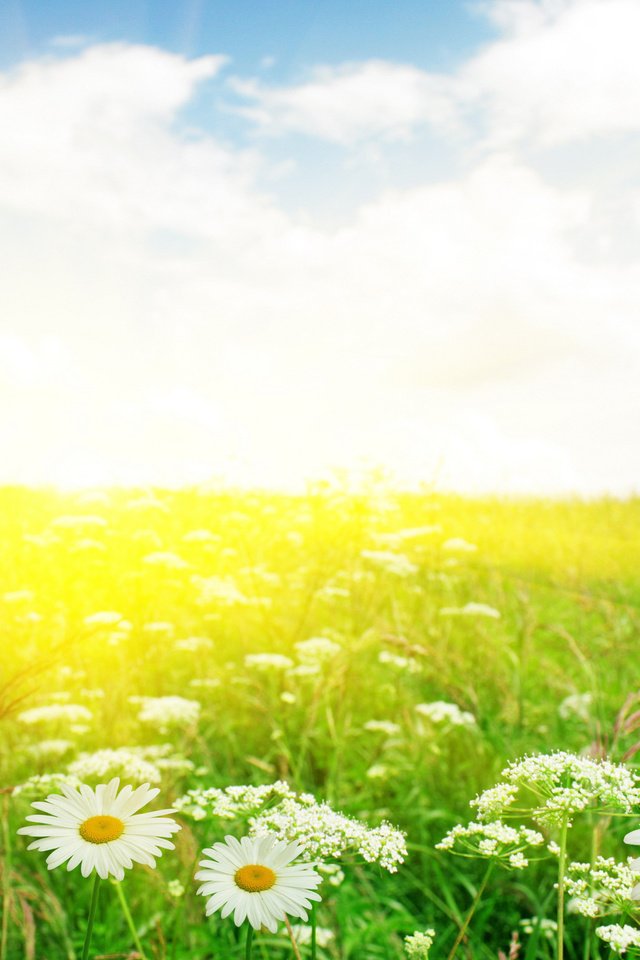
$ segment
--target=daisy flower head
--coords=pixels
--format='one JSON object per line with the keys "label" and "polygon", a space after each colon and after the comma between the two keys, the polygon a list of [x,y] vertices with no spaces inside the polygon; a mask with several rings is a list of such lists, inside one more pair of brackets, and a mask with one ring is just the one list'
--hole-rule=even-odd
{"label": "daisy flower head", "polygon": [[232,913],[235,924],[239,927],[246,918],[254,929],[259,930],[263,925],[275,934],[278,921],[283,921],[287,914],[307,921],[311,900],[320,901],[321,897],[315,890],[322,878],[309,863],[292,863],[304,850],[299,844],[280,841],[272,836],[254,838],[244,837],[240,840],[228,835],[223,842],[219,842],[202,852],[210,858],[200,861],[201,870],[196,874],[196,879],[203,881],[197,892],[209,898],[206,907],[207,916],[220,909],[223,919]]}
{"label": "daisy flower head", "polygon": [[51,851],[47,859],[48,868],[52,869],[65,863],[69,871],[80,865],[82,876],[87,877],[94,871],[104,880],[110,875],[117,880],[123,880],[125,870],[132,867],[134,861],[155,868],[155,858],[161,856],[163,849],[173,849],[175,844],[168,838],[181,827],[166,814],[174,812],[169,809],[140,813],[136,812],[157,796],[159,789],[144,784],[134,790],[129,784],[118,793],[120,780],[116,777],[107,784],[100,784],[94,789],[82,783],[77,789],[66,783],[59,784],[63,795],[50,794],[45,801],[34,802],[32,806],[41,813],[26,818],[33,824],[19,829],[17,833],[36,838],[28,846],[29,850]]}

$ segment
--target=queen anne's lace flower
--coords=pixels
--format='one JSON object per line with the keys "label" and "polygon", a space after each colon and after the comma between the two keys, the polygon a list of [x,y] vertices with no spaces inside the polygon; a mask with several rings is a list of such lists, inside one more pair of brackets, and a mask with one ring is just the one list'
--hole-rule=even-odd
{"label": "queen anne's lace flower", "polygon": [[27,725],[31,725],[63,722],[69,724],[91,721],[93,716],[90,710],[83,705],[69,704],[52,704],[44,706],[37,707],[24,711],[18,715],[17,719]]}
{"label": "queen anne's lace flower", "polygon": [[573,899],[573,907],[575,911],[589,917],[596,917],[616,912],[627,912],[637,907],[638,894],[640,890],[638,883],[637,861],[630,859],[625,863],[616,862],[613,858],[605,858],[598,856],[593,864],[573,862],[568,865],[565,881],[567,891]]}
{"label": "queen anne's lace flower", "polygon": [[424,717],[432,723],[454,726],[469,727],[474,727],[476,723],[475,716],[471,713],[466,711],[462,711],[456,704],[443,701],[436,701],[431,703],[420,703],[415,706],[416,712],[422,717]]}
{"label": "queen anne's lace flower", "polygon": [[298,842],[303,849],[303,857],[308,860],[327,859],[338,859],[349,854],[359,854],[366,862],[376,862],[392,873],[397,871],[397,866],[403,862],[407,854],[404,834],[385,823],[373,828],[355,819],[336,812],[327,803],[319,803],[310,795],[302,794],[295,798],[285,798],[276,807],[265,811],[250,821],[250,833],[254,836],[274,835],[279,839]]}
{"label": "queen anne's lace flower", "polygon": [[529,847],[542,845],[545,839],[539,832],[531,830],[523,826],[513,827],[498,821],[487,823],[472,822],[465,826],[457,825],[436,845],[437,849],[449,851],[469,856],[475,856],[498,860],[505,866],[515,869],[522,869],[528,865],[528,861],[523,852]]}
{"label": "queen anne's lace flower", "polygon": [[627,925],[622,926],[614,924],[596,928],[596,933],[598,937],[608,944],[613,952],[621,954],[625,953],[630,948],[635,948],[640,949],[640,929]]}
{"label": "queen anne's lace flower", "polygon": [[572,815],[588,808],[594,808],[603,812],[623,811],[627,813],[640,804],[640,778],[625,766],[607,761],[597,760],[561,751],[556,753],[530,756],[510,764],[502,772],[503,783],[486,791],[470,803],[477,808],[479,819],[486,820],[506,815],[520,790],[533,797],[530,806],[532,817],[542,825],[556,825],[571,819]]}
{"label": "queen anne's lace flower", "polygon": [[161,773],[157,766],[142,756],[140,750],[132,750],[125,748],[99,750],[91,754],[83,754],[68,767],[68,772],[82,781],[97,779],[104,780],[115,775],[121,775],[127,780],[134,783],[151,783],[158,784],[161,780]]}
{"label": "queen anne's lace flower", "polygon": [[219,789],[191,790],[175,802],[175,809],[198,820],[213,816],[231,819],[238,817],[249,817],[249,832],[252,837],[271,835],[288,842],[297,842],[303,849],[302,857],[311,861],[340,858],[349,855],[358,855],[368,862],[376,862],[390,872],[394,873],[407,855],[405,835],[387,823],[371,828],[361,821],[334,811],[327,803],[318,803],[312,794],[296,794],[283,780],[274,783],[255,787],[242,785]]}
{"label": "queen anne's lace flower", "polygon": [[385,720],[370,720],[365,722],[363,728],[365,731],[377,733],[382,733],[388,736],[393,736],[399,734],[401,730],[400,725],[391,721]]}
{"label": "queen anne's lace flower", "polygon": [[485,617],[493,619],[501,619],[501,612],[495,608],[483,603],[470,602],[461,607],[442,607],[439,612],[441,616],[450,617],[460,616],[463,617]]}
{"label": "queen anne's lace flower", "polygon": [[387,551],[363,550],[360,555],[371,564],[387,572],[399,577],[409,577],[416,573],[419,569],[417,565],[413,563],[403,554]]}
{"label": "queen anne's lace flower", "polygon": [[264,653],[247,654],[244,659],[245,667],[250,668],[252,667],[263,671],[278,670],[286,670],[294,666],[293,660],[285,655],[276,653],[262,652]]}
{"label": "queen anne's lace flower", "polygon": [[187,727],[197,724],[200,715],[201,705],[198,701],[191,700],[178,696],[166,696],[164,697],[130,697],[129,702],[140,705],[139,716],[140,721],[156,728],[162,733],[167,733],[171,727]]}
{"label": "queen anne's lace flower", "polygon": [[410,960],[427,960],[429,952],[435,938],[435,930],[431,929],[421,932],[417,931],[412,935],[406,936],[404,940],[404,948],[406,956]]}

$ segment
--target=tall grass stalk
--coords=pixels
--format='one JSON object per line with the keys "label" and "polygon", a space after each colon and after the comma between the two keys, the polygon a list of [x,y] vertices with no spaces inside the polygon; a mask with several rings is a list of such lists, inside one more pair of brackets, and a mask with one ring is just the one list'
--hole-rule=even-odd
{"label": "tall grass stalk", "polygon": [[141,960],[147,960],[134,924],[132,916],[130,911],[120,882],[115,882],[116,891],[124,915],[137,951],[139,953]]}
{"label": "tall grass stalk", "polygon": [[289,937],[290,938],[294,954],[297,960],[301,960],[301,956],[300,953],[291,924],[287,916],[285,914],[285,923]]}
{"label": "tall grass stalk", "polygon": [[562,824],[560,838],[560,848],[558,870],[557,920],[557,960],[563,960],[564,950],[564,889],[566,862],[566,855],[568,824],[568,818],[566,815]]}
{"label": "tall grass stalk", "polygon": [[3,862],[2,871],[3,875],[2,890],[2,919],[0,939],[0,960],[7,960],[8,931],[11,890],[11,843],[9,825],[9,797],[6,793],[2,799],[2,825],[3,847]]}
{"label": "tall grass stalk", "polygon": [[469,910],[460,929],[452,947],[448,955],[447,960],[452,960],[455,956],[459,946],[462,941],[483,894],[493,869],[494,864],[490,862]]}

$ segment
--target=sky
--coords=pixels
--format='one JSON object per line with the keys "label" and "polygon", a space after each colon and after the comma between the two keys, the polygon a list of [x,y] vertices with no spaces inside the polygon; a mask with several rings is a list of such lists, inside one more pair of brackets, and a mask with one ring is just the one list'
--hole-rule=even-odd
{"label": "sky", "polygon": [[6,0],[0,14],[0,482],[76,486],[226,482],[291,489],[340,469],[356,476],[381,468],[399,484],[473,493],[628,496],[640,489],[640,32],[640,0],[289,0],[210,2]]}

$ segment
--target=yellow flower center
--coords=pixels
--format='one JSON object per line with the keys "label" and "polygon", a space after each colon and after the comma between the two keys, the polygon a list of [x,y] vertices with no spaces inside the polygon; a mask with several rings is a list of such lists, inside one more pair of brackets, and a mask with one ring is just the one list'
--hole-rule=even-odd
{"label": "yellow flower center", "polygon": [[276,874],[268,867],[262,865],[252,864],[244,866],[236,871],[234,878],[237,885],[242,889],[249,892],[259,892],[271,888],[276,882]]}
{"label": "yellow flower center", "polygon": [[79,828],[79,832],[82,838],[87,841],[92,843],[99,844],[109,842],[118,839],[124,831],[125,827],[124,823],[118,818],[108,815],[97,815],[89,818],[82,823]]}

